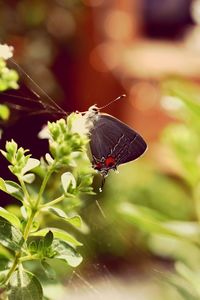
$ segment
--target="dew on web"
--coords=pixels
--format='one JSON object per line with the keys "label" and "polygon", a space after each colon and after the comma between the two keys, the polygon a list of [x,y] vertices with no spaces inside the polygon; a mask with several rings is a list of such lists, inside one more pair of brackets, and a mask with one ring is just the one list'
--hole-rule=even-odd
{"label": "dew on web", "polygon": [[[140,274],[135,273],[114,273],[110,271],[106,265],[99,263],[95,263],[90,266],[90,271],[85,272],[81,275],[80,271],[74,271],[72,281],[67,283],[66,292],[66,297],[72,300],[103,300],[111,298],[118,300],[124,299],[129,300],[137,299],[138,300],[149,299],[147,300],[163,299],[159,297],[160,291],[157,286],[157,282],[161,275],[164,275],[159,272],[159,276],[150,270],[149,274],[145,276]],[[64,300],[64,298],[56,300]],[[93,273],[91,270],[92,267]]]}
{"label": "dew on web", "polygon": [[72,272],[83,282],[83,283],[86,287],[94,293],[98,295],[100,295],[100,292],[87,280],[81,275],[77,272],[75,271]]}
{"label": "dew on web", "polygon": [[96,201],[95,201],[98,208],[103,217],[106,218],[106,216],[103,210],[98,201],[97,199]]}

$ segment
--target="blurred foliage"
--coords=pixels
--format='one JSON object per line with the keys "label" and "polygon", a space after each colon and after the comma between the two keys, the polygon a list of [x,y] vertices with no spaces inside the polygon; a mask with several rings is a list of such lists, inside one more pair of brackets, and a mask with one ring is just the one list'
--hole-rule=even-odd
{"label": "blurred foliage", "polygon": [[[7,61],[6,63],[7,58],[11,57],[12,56],[12,52],[7,45],[1,45],[0,43],[0,92],[7,91],[5,90],[12,89],[18,89],[18,87],[19,87],[17,82],[19,78],[18,74],[15,70],[11,69],[7,66]],[[0,120],[5,121],[7,121],[10,115],[10,112],[8,106],[1,104],[0,105]],[[8,56],[8,57],[4,59],[1,55],[5,55],[5,57]]]}
{"label": "blurred foliage", "polygon": [[0,91],[2,92],[9,89],[17,89],[18,87],[17,80],[18,82],[18,75],[16,71],[8,68],[5,61],[1,58],[0,59]]}
{"label": "blurred foliage", "polygon": [[[200,103],[199,99],[200,91],[199,87],[188,83],[176,80],[170,80],[164,83],[164,91],[165,95],[163,99],[164,103],[164,107],[170,108],[170,113],[178,119],[176,123],[170,125],[163,131],[160,144],[157,150],[157,162],[155,165],[158,170],[152,169],[149,173],[149,179],[146,183],[142,177],[147,177],[149,168],[148,163],[139,169],[137,175],[142,183],[143,188],[140,190],[140,184],[132,188],[134,195],[131,202],[123,202],[118,205],[118,211],[125,221],[133,225],[147,234],[146,239],[147,246],[154,255],[167,259],[174,260],[175,264],[175,272],[173,276],[169,275],[163,275],[163,279],[175,287],[179,292],[184,300],[200,299],[199,280],[200,256],[200,184],[200,141],[199,137],[200,129]],[[139,189],[140,201],[137,200],[137,191]],[[145,171],[145,175],[139,174]]]}
{"label": "blurred foliage", "polygon": [[0,119],[4,121],[8,120],[10,115],[10,113],[9,108],[5,105],[0,104]]}
{"label": "blurred foliage", "polygon": [[[196,300],[200,298],[199,282],[200,254],[200,167],[200,141],[199,137],[200,129],[200,103],[199,99],[200,91],[199,86],[178,80],[168,80],[163,86],[163,98],[161,103],[168,113],[173,116],[175,121],[167,126],[162,133],[159,141],[156,146],[150,147],[150,154],[135,162],[127,164],[119,168],[120,174],[111,174],[107,180],[103,193],[94,198],[93,203],[83,208],[82,215],[91,229],[89,234],[81,239],[86,246],[83,250],[88,258],[93,262],[100,261],[117,264],[125,262],[130,267],[131,262],[134,269],[138,264],[144,265],[145,261],[153,259],[151,255],[169,263],[169,269],[174,262],[174,273],[162,272],[158,275],[158,279],[163,279],[163,293],[167,293],[171,286],[177,290],[181,299],[190,300]],[[177,299],[172,293],[170,299]]]}

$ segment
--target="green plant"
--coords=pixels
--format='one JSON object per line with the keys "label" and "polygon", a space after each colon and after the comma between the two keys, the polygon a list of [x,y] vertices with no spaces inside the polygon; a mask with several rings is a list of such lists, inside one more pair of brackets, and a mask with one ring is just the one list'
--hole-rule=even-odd
{"label": "green plant", "polygon": [[[25,150],[21,147],[19,148],[16,142],[12,141],[6,143],[5,150],[1,150],[2,155],[9,161],[9,169],[16,178],[17,182],[0,178],[0,189],[11,196],[20,201],[20,211],[17,216],[5,208],[0,208],[0,244],[2,245],[0,253],[0,271],[1,288],[3,292],[3,300],[8,294],[8,299],[19,299],[32,297],[33,300],[43,299],[42,287],[37,277],[27,269],[24,263],[28,261],[40,261],[42,267],[49,278],[55,277],[54,272],[50,265],[52,260],[59,259],[64,261],[73,268],[81,264],[82,258],[76,248],[82,245],[76,238],[67,232],[58,228],[41,228],[43,222],[43,218],[47,213],[57,217],[77,228],[81,227],[81,217],[74,212],[78,203],[77,198],[83,193],[92,193],[92,189],[91,184],[93,179],[91,170],[89,160],[85,158],[88,139],[86,135],[81,135],[73,131],[73,124],[80,116],[76,114],[71,114],[66,120],[62,119],[48,124],[49,134],[49,152],[40,161],[34,158]],[[48,192],[48,185],[51,179],[60,176],[59,184],[55,190],[56,198],[50,198]],[[68,200],[71,203],[67,213],[57,206],[62,202],[67,203]],[[78,163],[82,164],[79,169]],[[72,175],[73,171],[76,175]]]}

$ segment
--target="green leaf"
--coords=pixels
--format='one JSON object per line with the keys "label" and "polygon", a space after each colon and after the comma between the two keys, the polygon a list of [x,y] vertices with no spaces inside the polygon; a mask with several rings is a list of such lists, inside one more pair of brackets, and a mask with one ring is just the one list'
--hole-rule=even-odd
{"label": "green leaf", "polygon": [[178,235],[186,238],[191,239],[194,241],[196,240],[197,242],[199,241],[200,231],[200,226],[197,222],[175,221],[165,222],[166,229],[167,228],[171,230]]}
{"label": "green leaf", "polygon": [[42,260],[41,263],[43,268],[46,275],[49,279],[54,280],[56,277],[56,272],[54,270],[46,261]]}
{"label": "green leaf", "polygon": [[174,275],[169,277],[164,276],[164,282],[169,284],[169,285],[174,287],[177,290],[184,300],[199,300],[199,296],[193,291],[190,285],[188,285],[186,281],[182,280],[181,280],[180,276]]}
{"label": "green leaf", "polygon": [[32,225],[31,232],[34,232],[38,230],[40,226],[40,224],[39,220],[34,220]]}
{"label": "green leaf", "polygon": [[21,226],[20,220],[13,214],[4,209],[5,208],[0,207],[0,217],[2,217],[12,224],[14,226],[18,228],[22,227]]}
{"label": "green leaf", "polygon": [[38,159],[30,158],[29,158],[26,164],[22,170],[22,174],[24,174],[37,167],[40,165],[40,161]]}
{"label": "green leaf", "polygon": [[56,228],[45,228],[33,233],[31,233],[31,236],[45,236],[50,230],[53,233],[54,237],[62,240],[66,242],[70,245],[75,246],[82,246],[82,244],[78,241],[71,235],[63,230]]}
{"label": "green leaf", "polygon": [[194,84],[188,84],[188,82],[179,80],[169,80],[164,83],[164,87],[167,92],[183,101],[183,102],[191,112],[199,118],[200,111],[199,94],[199,86],[198,86]]}
{"label": "green leaf", "polygon": [[37,247],[38,254],[42,255],[43,257],[44,247],[44,239],[40,239]]}
{"label": "green leaf", "polygon": [[27,208],[25,206],[21,206],[20,208],[21,214],[25,221],[26,220],[28,219]]}
{"label": "green leaf", "polygon": [[5,272],[3,271],[8,270],[10,266],[9,265],[10,261],[8,259],[4,258],[1,257],[0,262],[0,272]]}
{"label": "green leaf", "polygon": [[13,253],[10,252],[10,251],[0,244],[0,259],[5,258],[5,259],[9,259],[9,260],[13,259]]}
{"label": "green leaf", "polygon": [[[0,285],[3,291],[3,289],[4,283],[6,279],[6,273],[8,272],[3,271],[1,272],[0,273]],[[3,297],[3,292],[2,295]]]}
{"label": "green leaf", "polygon": [[194,222],[189,222],[173,221],[169,222],[163,215],[153,210],[143,206],[134,204],[124,203],[119,206],[119,210],[124,216],[126,221],[133,224],[137,226],[141,229],[151,234],[157,234],[161,235],[174,237],[183,240],[187,240],[191,242],[195,242],[195,243],[199,241],[199,237],[200,229],[199,225]]}
{"label": "green leaf", "polygon": [[46,248],[50,247],[53,241],[53,233],[51,231],[47,231],[49,232],[45,235],[44,240],[44,247]]}
{"label": "green leaf", "polygon": [[1,217],[0,218],[0,243],[4,246],[14,251],[19,251],[24,243],[24,239],[22,234],[17,228],[13,226],[5,219]]}
{"label": "green leaf", "polygon": [[82,256],[73,248],[63,241],[62,241],[58,239],[54,239],[53,243],[52,244],[52,250],[56,252],[56,255],[53,257],[59,259],[66,261],[71,267],[77,267],[82,261]]}
{"label": "green leaf", "polygon": [[61,218],[63,219],[72,225],[79,228],[81,227],[82,223],[81,217],[78,215],[76,215],[72,217],[68,217],[66,213],[61,209],[54,207],[48,207],[44,209],[47,211],[48,211],[56,216]]}
{"label": "green leaf", "polygon": [[9,283],[9,292],[8,299],[11,300],[21,300],[25,299],[30,300],[42,300],[43,298],[43,292],[42,287],[40,283],[36,277],[31,273],[24,270],[18,269],[20,270],[15,271],[11,277]]}
{"label": "green leaf", "polygon": [[183,263],[179,262],[178,261],[175,265],[175,268],[178,273],[189,283],[191,287],[193,287],[196,292],[199,296],[200,298],[200,285],[199,272],[194,272],[190,269]]}
{"label": "green leaf", "polygon": [[75,227],[80,228],[82,225],[82,220],[80,216],[78,215],[74,215],[76,216],[70,217],[67,219],[66,220],[66,221]]}
{"label": "green leaf", "polygon": [[36,241],[32,240],[34,241],[32,241],[28,244],[28,248],[31,254],[32,254],[36,253],[38,248],[37,245]]}
{"label": "green leaf", "polygon": [[172,230],[171,228],[168,228],[167,223],[165,217],[151,209],[138,205],[128,203],[124,203],[119,206],[119,212],[123,214],[124,214],[126,221],[127,221],[137,226],[143,230],[149,233],[155,233],[173,236],[178,237],[179,236],[177,232]]}
{"label": "green leaf", "polygon": [[7,190],[6,189],[5,180],[4,182],[3,178],[0,177],[0,189],[3,191]]}
{"label": "green leaf", "polygon": [[19,201],[23,202],[23,196],[24,198],[23,192],[20,186],[16,183],[12,181],[6,180],[8,181],[4,181],[1,177],[0,179],[0,190],[1,190],[17,199],[17,200],[21,200]]}
{"label": "green leaf", "polygon": [[62,174],[61,179],[62,186],[65,193],[67,193],[70,186],[71,185],[74,190],[76,187],[76,181],[73,175],[71,174],[73,173],[67,172],[66,172]]}

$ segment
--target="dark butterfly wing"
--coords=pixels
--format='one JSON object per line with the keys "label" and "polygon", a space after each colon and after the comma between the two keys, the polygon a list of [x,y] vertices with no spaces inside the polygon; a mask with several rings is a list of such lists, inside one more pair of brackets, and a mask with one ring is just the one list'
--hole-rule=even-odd
{"label": "dark butterfly wing", "polygon": [[125,163],[134,160],[143,154],[147,147],[147,146],[144,140],[139,134],[122,122],[115,118],[109,115],[104,114],[100,114],[98,119],[93,128],[91,132],[91,137],[90,144],[91,152],[94,158],[98,160],[111,156],[115,158],[117,165]]}

